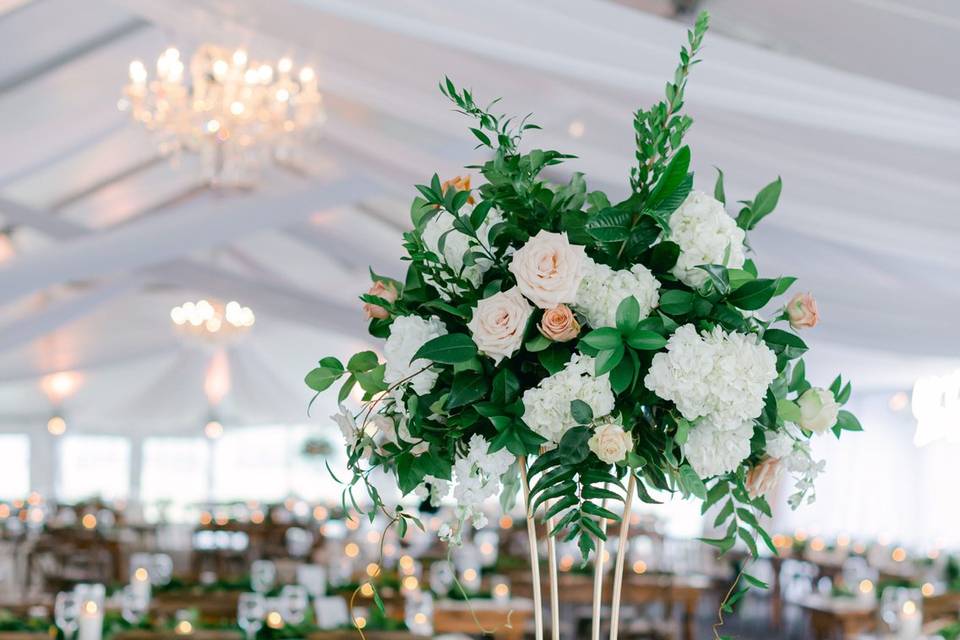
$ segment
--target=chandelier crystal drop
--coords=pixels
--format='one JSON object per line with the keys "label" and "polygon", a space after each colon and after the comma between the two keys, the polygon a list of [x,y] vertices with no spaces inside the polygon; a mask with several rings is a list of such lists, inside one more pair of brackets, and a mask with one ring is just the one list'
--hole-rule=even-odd
{"label": "chandelier crystal drop", "polygon": [[172,309],[170,315],[176,329],[185,335],[196,337],[212,342],[225,341],[244,334],[255,324],[255,315],[249,307],[241,306],[237,301],[231,301],[224,304],[215,300],[202,299],[195,302],[189,301]]}
{"label": "chandelier crystal drop", "polygon": [[316,138],[326,117],[316,71],[307,65],[295,70],[293,61],[287,56],[273,63],[251,59],[244,49],[232,50],[205,43],[196,50],[186,67],[179,50],[173,47],[167,49],[157,58],[155,76],[151,79],[144,61],[134,59],[129,66],[129,81],[118,104],[121,110],[130,112],[133,119],[155,134],[160,152],[167,156],[186,150],[200,154],[205,178],[214,186],[250,186],[264,165],[271,161],[292,162],[299,148]]}

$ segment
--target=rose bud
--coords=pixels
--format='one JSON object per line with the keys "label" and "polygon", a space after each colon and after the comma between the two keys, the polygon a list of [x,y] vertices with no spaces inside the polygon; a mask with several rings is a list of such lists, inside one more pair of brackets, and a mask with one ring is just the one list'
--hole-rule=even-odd
{"label": "rose bud", "polygon": [[[385,300],[390,303],[395,302],[398,296],[398,292],[395,286],[391,283],[387,283],[377,280],[371,287],[367,293]],[[385,319],[389,317],[389,312],[383,307],[379,305],[367,302],[363,306],[363,310],[368,318]]]}
{"label": "rose bud", "polygon": [[811,293],[798,293],[787,304],[786,311],[791,327],[797,330],[814,327],[818,323],[819,317],[817,305],[816,301]]}
{"label": "rose bud", "polygon": [[543,336],[555,342],[564,342],[572,340],[578,336],[581,328],[570,308],[564,304],[560,304],[544,312],[538,328]]}

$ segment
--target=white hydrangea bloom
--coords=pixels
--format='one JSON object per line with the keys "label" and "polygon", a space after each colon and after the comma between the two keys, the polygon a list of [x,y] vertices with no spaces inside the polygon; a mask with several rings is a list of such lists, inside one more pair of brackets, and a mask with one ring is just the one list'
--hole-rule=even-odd
{"label": "white hydrangea bloom", "polygon": [[766,391],[777,375],[775,354],[756,336],[738,333],[726,333],[720,326],[709,332],[698,333],[691,323],[678,328],[667,342],[666,351],[656,354],[644,382],[645,386],[661,398],[674,402],[683,417],[690,421],[705,418],[721,429],[735,429],[759,416],[763,408]]}
{"label": "white hydrangea bloom", "polygon": [[709,420],[702,420],[690,429],[687,441],[683,446],[683,453],[693,468],[702,479],[731,472],[738,468],[742,461],[750,455],[750,442],[753,430],[752,422],[745,422],[734,429],[721,428]]}
{"label": "white hydrangea bloom", "polygon": [[[384,379],[388,385],[392,385],[412,375],[430,364],[430,361],[424,359],[410,360],[427,341],[448,333],[444,324],[436,316],[425,319],[418,316],[399,316],[392,322],[390,336],[385,340],[384,353],[386,363]],[[428,368],[411,379],[409,383],[416,395],[423,395],[431,391],[439,375]]]}
{"label": "white hydrangea bloom", "polygon": [[563,370],[542,380],[539,386],[525,391],[522,399],[524,406],[523,420],[532,430],[553,443],[559,443],[566,431],[575,426],[576,422],[570,413],[570,403],[577,398],[591,407],[594,418],[598,419],[611,413],[614,409],[615,397],[610,384],[608,373],[595,378],[595,359],[581,354],[574,354]]}
{"label": "white hydrangea bloom", "polygon": [[[482,283],[483,274],[492,266],[492,261],[486,257],[478,258],[474,264],[464,267],[464,255],[477,246],[477,240],[453,228],[455,217],[441,208],[424,226],[421,237],[427,248],[437,256],[456,273],[476,287]],[[502,216],[499,211],[492,209],[476,234],[486,246],[489,231],[494,225],[502,221]],[[436,287],[443,299],[449,301],[451,296],[461,293],[460,288],[453,285],[443,288],[428,275],[424,275],[426,282]],[[460,211],[469,216],[470,207],[465,207]],[[443,236],[443,251],[440,250],[440,243]]]}
{"label": "white hydrangea bloom", "polygon": [[722,203],[705,193],[693,190],[670,217],[670,239],[680,246],[680,254],[672,273],[688,286],[697,287],[706,282],[707,274],[696,266],[707,264],[722,264],[731,268],[741,268],[745,261],[744,247],[745,233],[727,213]]}
{"label": "white hydrangea bloom", "polygon": [[638,264],[627,270],[615,270],[606,265],[598,264],[587,257],[584,268],[585,274],[578,289],[575,306],[593,328],[606,327],[614,327],[617,307],[628,296],[634,296],[639,304],[641,319],[648,317],[652,310],[657,307],[659,300],[658,292],[660,284],[656,278],[645,266]]}

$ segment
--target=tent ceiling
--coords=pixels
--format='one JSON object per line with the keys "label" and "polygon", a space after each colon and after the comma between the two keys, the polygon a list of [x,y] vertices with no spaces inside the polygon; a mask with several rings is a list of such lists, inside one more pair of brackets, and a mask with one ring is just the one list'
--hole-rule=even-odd
{"label": "tent ceiling", "polygon": [[[231,347],[236,415],[249,420],[301,416],[306,395],[298,381],[318,353],[347,351],[364,333],[355,295],[366,286],[366,264],[383,273],[401,274],[399,232],[406,227],[411,184],[479,160],[460,117],[450,112],[435,86],[445,73],[520,114],[533,111],[545,130],[530,143],[572,151],[580,157],[555,176],[582,170],[593,185],[622,194],[631,157],[630,109],[655,99],[672,68],[684,26],[607,1],[493,0],[482,14],[460,4],[407,0],[329,0],[227,1],[91,0],[79,15],[69,0],[34,0],[0,13],[0,36],[9,53],[0,63],[0,220],[13,226],[18,256],[0,267],[0,396],[8,397],[0,422],[49,412],[48,402],[36,389],[37,376],[63,369],[83,370],[87,383],[71,404],[90,425],[115,421],[122,405],[105,398],[133,373],[151,396],[180,393],[182,412],[139,402],[133,381],[123,397],[151,409],[151,423],[175,425],[205,412],[201,378],[207,354],[172,335],[167,314],[172,305],[205,296],[239,299],[257,312],[256,337]],[[960,100],[929,77],[939,71],[915,56],[913,82],[897,76],[895,64],[879,80],[835,59],[847,45],[833,38],[818,58],[802,46],[809,22],[776,34],[786,55],[715,34],[689,88],[688,108],[697,121],[691,133],[699,188],[711,188],[714,164],[724,169],[730,196],[745,199],[781,171],[786,185],[781,209],[752,238],[761,269],[797,275],[820,300],[825,323],[811,334],[823,366],[862,374],[871,387],[903,386],[923,371],[950,366],[960,358],[960,340],[948,319],[960,312],[959,200]],[[271,167],[253,192],[212,192],[197,181],[197,160],[188,155],[171,164],[115,106],[130,58],[150,59],[171,42],[188,50],[202,39],[247,47],[265,55],[290,54],[317,64],[330,113],[324,136],[295,171]],[[753,3],[751,16],[741,16],[727,0],[711,0],[720,31],[750,30],[752,42],[793,21],[794,3]],[[899,38],[924,38],[926,45],[899,50],[927,57],[929,21],[903,19]],[[845,0],[836,6],[851,27],[882,0]],[[956,9],[930,1],[916,7],[956,20]],[[585,136],[573,140],[566,131],[574,119],[584,123]]]}

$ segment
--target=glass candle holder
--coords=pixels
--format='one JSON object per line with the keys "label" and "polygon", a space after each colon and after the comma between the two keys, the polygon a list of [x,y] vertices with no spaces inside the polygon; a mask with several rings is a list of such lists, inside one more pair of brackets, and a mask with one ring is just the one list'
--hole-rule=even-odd
{"label": "glass candle holder", "polygon": [[405,622],[411,635],[433,637],[433,615],[434,605],[432,595],[423,591],[416,594],[408,595],[405,601]]}

